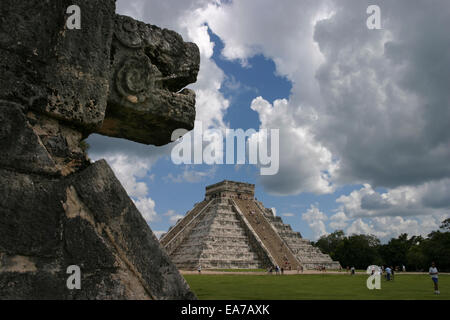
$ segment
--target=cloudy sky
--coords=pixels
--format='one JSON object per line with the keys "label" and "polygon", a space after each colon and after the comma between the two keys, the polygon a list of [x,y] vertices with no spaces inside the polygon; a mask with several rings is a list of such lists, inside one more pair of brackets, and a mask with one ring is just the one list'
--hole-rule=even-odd
{"label": "cloudy sky", "polygon": [[[185,40],[194,42],[200,47],[201,67],[197,83],[190,86],[197,94],[197,118],[205,128],[230,129],[275,128],[280,130],[280,171],[274,176],[261,176],[259,168],[253,165],[174,165],[169,157],[174,144],[159,148],[95,135],[89,137],[90,157],[95,160],[106,158],[157,236],[165,230],[203,198],[205,186],[226,179],[255,183],[257,196],[266,206],[275,208],[278,215],[306,238],[314,239],[338,229],[351,233],[373,234],[385,240],[404,232],[425,235],[439,226],[441,221],[450,216],[450,4],[447,0],[426,1],[398,0],[284,0],[280,1],[142,0],[118,0],[117,12],[146,22],[177,31]],[[367,29],[367,6],[377,4],[381,11],[381,30]]]}

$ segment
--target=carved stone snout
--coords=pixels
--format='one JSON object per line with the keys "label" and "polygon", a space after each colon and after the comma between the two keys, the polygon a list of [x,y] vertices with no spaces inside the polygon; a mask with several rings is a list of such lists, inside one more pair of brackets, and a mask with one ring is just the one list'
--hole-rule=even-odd
{"label": "carved stone snout", "polygon": [[171,142],[171,134],[175,129],[182,128],[189,130],[193,128],[195,117],[195,92],[184,87],[196,81],[199,69],[200,57],[198,47],[192,43],[184,42],[180,35],[175,32],[137,21],[129,17],[117,15],[115,19],[114,33],[111,52],[111,61],[112,67],[110,79],[110,90],[105,118],[101,127],[97,132],[104,135],[122,138],[146,144],[163,145]]}

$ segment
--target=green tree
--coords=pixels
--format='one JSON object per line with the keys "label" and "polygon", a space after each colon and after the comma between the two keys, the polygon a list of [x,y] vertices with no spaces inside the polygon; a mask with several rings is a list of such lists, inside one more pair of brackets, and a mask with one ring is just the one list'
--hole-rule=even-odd
{"label": "green tree", "polygon": [[429,265],[433,260],[437,266],[440,271],[450,271],[450,232],[434,231],[428,235],[428,239],[423,242],[423,251]]}
{"label": "green tree", "polygon": [[342,230],[338,230],[326,236],[321,237],[314,245],[318,247],[321,251],[330,255],[333,260],[339,261],[343,267],[352,266],[361,269],[373,264],[380,265],[400,266],[404,264],[408,270],[427,270],[433,260],[441,271],[450,271],[450,219],[446,219],[441,223],[440,230],[434,231],[425,239],[420,236],[413,236],[408,239],[408,234],[402,234],[396,238],[392,238],[388,243],[381,245],[380,240],[376,237],[372,235],[356,235],[346,236]]}
{"label": "green tree", "polygon": [[396,238],[392,238],[387,244],[380,246],[379,251],[382,258],[384,264],[392,266],[398,266],[407,265],[407,255],[408,251],[414,242],[414,237],[408,240],[408,235],[405,233]]}
{"label": "green tree", "polygon": [[340,230],[338,230],[326,236],[322,236],[314,245],[318,247],[322,252],[330,255],[330,256],[333,260],[337,259],[336,256],[336,249],[340,243],[344,240],[345,236],[345,235],[344,231]]}
{"label": "green tree", "polygon": [[340,262],[342,266],[353,266],[358,269],[364,269],[373,264],[381,264],[381,258],[378,251],[380,244],[379,239],[372,235],[353,235],[346,237],[339,243],[336,249],[335,258]]}
{"label": "green tree", "polygon": [[445,220],[441,223],[440,229],[444,230],[444,232],[450,232],[450,218],[449,218]]}
{"label": "green tree", "polygon": [[422,271],[427,269],[428,263],[427,258],[423,251],[423,247],[421,243],[417,243],[419,244],[412,245],[409,249],[406,256],[407,258],[407,270],[412,271]]}

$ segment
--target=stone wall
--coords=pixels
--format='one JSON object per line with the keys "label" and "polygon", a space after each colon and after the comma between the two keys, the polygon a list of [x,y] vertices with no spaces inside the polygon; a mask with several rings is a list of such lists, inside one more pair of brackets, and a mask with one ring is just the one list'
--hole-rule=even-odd
{"label": "stone wall", "polygon": [[[185,42],[174,32],[115,15],[115,0],[91,0],[25,1],[3,0],[0,9],[0,150],[0,284],[0,299],[195,299],[194,295],[105,161],[92,162],[88,159],[83,139],[95,132],[148,144],[162,145],[170,141],[173,127],[192,129],[195,116],[195,94],[189,90],[179,90],[195,80],[199,66],[199,50],[194,44]],[[72,5],[79,5],[82,17],[81,29],[68,29],[66,9]],[[73,264],[80,268],[81,288],[69,288],[67,270]]]}

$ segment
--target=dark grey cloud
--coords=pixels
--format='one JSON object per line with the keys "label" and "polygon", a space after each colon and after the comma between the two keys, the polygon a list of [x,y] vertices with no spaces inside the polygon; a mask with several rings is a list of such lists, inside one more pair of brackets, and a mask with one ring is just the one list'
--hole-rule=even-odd
{"label": "dark grey cloud", "polygon": [[426,188],[422,195],[421,200],[422,203],[425,207],[439,209],[446,208],[449,210],[446,212],[450,213],[450,179],[443,179],[443,180],[430,184],[428,184],[432,186]]}
{"label": "dark grey cloud", "polygon": [[319,138],[341,161],[340,176],[341,182],[367,182],[375,186],[395,187],[402,185],[413,185],[450,176],[450,32],[450,1],[411,1],[402,0],[398,1],[376,1],[380,5],[383,30],[370,30],[366,28],[365,21],[367,17],[365,10],[372,1],[336,1],[336,15],[318,23],[315,30],[315,38],[326,61],[318,71],[316,77],[320,84],[324,104],[319,107],[320,120],[315,132]]}
{"label": "dark grey cloud", "polygon": [[[225,9],[216,10],[208,23],[225,44],[223,54],[226,58],[244,60],[261,53],[275,62],[278,73],[292,81],[292,94],[287,99],[286,107],[275,107],[277,101],[267,101],[273,108],[265,107],[258,101],[251,106],[257,106],[262,126],[280,129],[280,170],[278,175],[261,177],[260,181],[268,192],[282,194],[294,194],[307,191],[319,193],[333,192],[335,185],[367,183],[390,188],[407,185],[414,186],[450,176],[450,92],[448,88],[450,72],[450,18],[450,2],[445,0],[431,2],[402,0],[396,1],[342,0],[298,1],[285,1],[274,10],[271,1],[249,2],[234,2]],[[380,5],[382,30],[369,30],[366,25],[368,5]]]}
{"label": "dark grey cloud", "polygon": [[377,210],[386,209],[390,207],[390,204],[384,199],[382,197],[379,193],[372,193],[374,194],[370,194],[364,195],[361,199],[361,208],[367,210]]}

